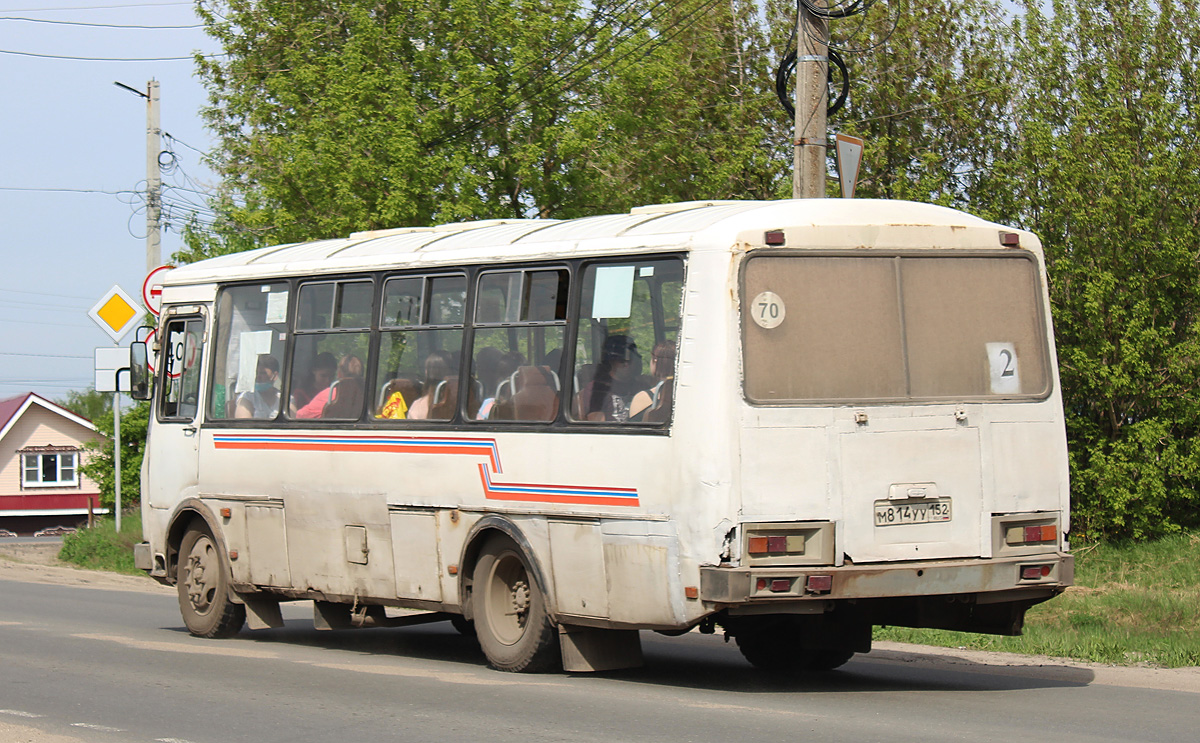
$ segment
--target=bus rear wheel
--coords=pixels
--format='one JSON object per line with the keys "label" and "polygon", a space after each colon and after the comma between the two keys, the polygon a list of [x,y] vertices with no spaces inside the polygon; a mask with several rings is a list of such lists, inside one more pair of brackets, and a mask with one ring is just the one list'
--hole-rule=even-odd
{"label": "bus rear wheel", "polygon": [[472,589],[472,605],[476,636],[491,666],[502,671],[535,673],[557,670],[561,662],[557,629],[546,612],[545,598],[533,577],[526,557],[518,546],[508,537],[492,536],[484,545],[473,572]]}
{"label": "bus rear wheel", "polygon": [[839,648],[807,649],[796,647],[778,647],[771,642],[757,637],[749,638],[737,637],[738,648],[747,660],[758,669],[774,673],[802,672],[821,672],[833,670],[843,665],[853,657],[855,651]]}
{"label": "bus rear wheel", "polygon": [[177,592],[182,617],[189,632],[196,636],[210,638],[231,637],[239,632],[245,622],[245,606],[232,602],[228,567],[212,535],[206,530],[192,527],[186,534],[181,545],[177,569]]}
{"label": "bus rear wheel", "polygon": [[783,620],[747,627],[738,632],[735,637],[739,649],[746,660],[759,669],[773,673],[819,672],[832,670],[843,665],[853,657],[855,651],[830,637],[823,637],[820,641],[804,642],[805,633],[812,630],[802,623]]}

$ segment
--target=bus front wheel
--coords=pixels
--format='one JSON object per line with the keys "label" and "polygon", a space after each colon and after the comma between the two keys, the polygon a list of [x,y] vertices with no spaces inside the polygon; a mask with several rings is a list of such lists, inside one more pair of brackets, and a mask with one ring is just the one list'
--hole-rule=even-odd
{"label": "bus front wheel", "polygon": [[473,572],[472,589],[472,608],[477,639],[492,668],[503,671],[536,673],[556,670],[561,661],[557,630],[546,610],[545,598],[533,577],[527,559],[519,547],[507,537],[493,536],[484,545]]}
{"label": "bus front wheel", "polygon": [[177,573],[177,593],[182,616],[188,631],[195,636],[210,638],[231,637],[239,632],[245,621],[245,606],[232,602],[228,567],[213,537],[207,530],[191,528],[184,537],[179,554]]}

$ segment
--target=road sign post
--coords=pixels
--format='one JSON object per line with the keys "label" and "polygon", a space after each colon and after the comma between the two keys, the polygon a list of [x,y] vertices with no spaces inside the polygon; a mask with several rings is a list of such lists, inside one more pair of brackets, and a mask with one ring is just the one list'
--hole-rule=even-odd
{"label": "road sign post", "polygon": [[861,162],[864,143],[862,139],[839,133],[835,135],[836,146],[835,144],[839,179],[843,198],[853,198]]}
{"label": "road sign post", "polygon": [[142,293],[143,304],[156,317],[160,314],[162,299],[162,288],[161,279],[164,274],[175,267],[170,265],[163,265],[150,271],[143,282]]}
{"label": "road sign post", "polygon": [[91,309],[88,314],[98,326],[110,336],[115,344],[120,342],[122,337],[138,324],[140,314],[139,307],[134,299],[118,286],[114,285]]}
{"label": "road sign post", "polygon": [[[118,286],[114,285],[91,309],[88,314],[98,326],[110,336],[115,344],[119,344],[122,337],[138,324],[141,313],[137,303]],[[114,497],[115,529],[119,533],[121,528],[120,401],[118,375],[115,370],[112,377],[114,428],[113,440],[114,444]],[[100,363],[103,357],[107,364],[116,359],[116,354],[101,354],[100,351],[118,351],[122,349],[97,349],[96,359],[97,365],[97,390],[100,390]],[[124,368],[128,369],[128,358],[126,354]]]}

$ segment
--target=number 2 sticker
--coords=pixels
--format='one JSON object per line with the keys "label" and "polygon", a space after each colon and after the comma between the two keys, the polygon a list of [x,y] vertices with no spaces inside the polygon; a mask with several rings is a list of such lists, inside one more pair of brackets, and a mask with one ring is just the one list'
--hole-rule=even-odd
{"label": "number 2 sticker", "polygon": [[783,300],[775,293],[768,291],[758,294],[752,301],[750,309],[751,316],[756,324],[765,329],[775,328],[781,324],[785,317],[785,308]]}
{"label": "number 2 sticker", "polygon": [[989,361],[990,383],[992,394],[1013,394],[1021,392],[1017,358],[1013,343],[996,342],[985,344]]}

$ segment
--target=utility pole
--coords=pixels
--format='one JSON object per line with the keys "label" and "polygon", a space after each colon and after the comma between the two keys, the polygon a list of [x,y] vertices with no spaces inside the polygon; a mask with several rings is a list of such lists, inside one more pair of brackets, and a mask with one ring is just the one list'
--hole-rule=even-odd
{"label": "utility pole", "polygon": [[146,178],[147,184],[146,203],[146,252],[147,274],[161,265],[161,223],[162,187],[159,157],[161,150],[160,102],[159,81],[151,79],[147,84],[146,93],[117,81],[113,84],[145,99],[147,103]]}
{"label": "utility pole", "polygon": [[829,30],[828,20],[815,15],[807,8],[814,3],[823,4],[824,0],[807,0],[801,3],[797,23],[798,51],[797,55],[793,190],[793,198],[820,198],[825,196],[827,139],[828,55]]}
{"label": "utility pole", "polygon": [[147,84],[147,143],[146,148],[147,166],[147,201],[146,226],[147,232],[146,247],[147,274],[161,265],[161,221],[162,187],[159,157],[161,150],[160,104],[159,81],[152,79]]}

